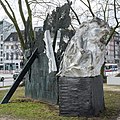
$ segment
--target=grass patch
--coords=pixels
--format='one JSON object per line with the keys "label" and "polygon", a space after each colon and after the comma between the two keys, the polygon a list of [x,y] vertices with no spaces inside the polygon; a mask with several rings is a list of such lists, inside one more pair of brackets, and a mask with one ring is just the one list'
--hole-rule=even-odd
{"label": "grass patch", "polygon": [[[59,116],[59,111],[58,106],[49,105],[45,103],[37,101],[34,101],[30,99],[25,98],[24,95],[24,87],[19,87],[13,96],[11,100],[10,104],[1,104],[0,107],[0,116],[9,116],[13,117],[17,119],[32,120],[88,120],[114,120],[119,115],[120,111],[120,92],[112,91],[105,91],[105,98],[106,110],[100,116],[100,117],[89,118],[81,117],[80,118],[76,117],[65,117]],[[4,91],[0,91],[0,101],[6,93],[7,92],[5,89]]]}
{"label": "grass patch", "polygon": [[105,101],[105,105],[106,109],[104,112],[104,113],[101,114],[101,118],[107,119],[110,120],[110,119],[113,120],[118,117],[118,116],[120,113],[120,92],[114,91],[106,91],[104,92],[105,96],[104,94]]}

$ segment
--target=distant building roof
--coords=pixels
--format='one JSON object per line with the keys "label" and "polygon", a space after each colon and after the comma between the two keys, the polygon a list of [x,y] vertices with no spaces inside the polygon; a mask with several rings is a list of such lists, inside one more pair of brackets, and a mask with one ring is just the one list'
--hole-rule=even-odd
{"label": "distant building roof", "polygon": [[[18,41],[18,36],[17,32],[12,32],[4,41],[4,42],[17,41]],[[23,35],[23,31],[21,31],[22,33]]]}
{"label": "distant building roof", "polygon": [[12,39],[12,41],[18,41],[18,37],[17,32],[14,32],[10,34],[4,41],[4,42],[8,42],[11,41],[11,37]]}
{"label": "distant building roof", "polygon": [[34,31],[37,32],[40,30],[43,31],[43,27],[34,27]]}

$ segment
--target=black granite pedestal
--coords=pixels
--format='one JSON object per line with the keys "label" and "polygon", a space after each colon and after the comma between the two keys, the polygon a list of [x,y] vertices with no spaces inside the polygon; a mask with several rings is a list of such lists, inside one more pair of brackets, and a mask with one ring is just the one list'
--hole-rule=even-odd
{"label": "black granite pedestal", "polygon": [[103,84],[103,80],[101,76],[98,76],[94,77],[60,77],[59,80],[59,111],[60,115],[65,116],[95,116],[99,115],[99,113],[103,111],[105,107],[104,106],[104,101]]}

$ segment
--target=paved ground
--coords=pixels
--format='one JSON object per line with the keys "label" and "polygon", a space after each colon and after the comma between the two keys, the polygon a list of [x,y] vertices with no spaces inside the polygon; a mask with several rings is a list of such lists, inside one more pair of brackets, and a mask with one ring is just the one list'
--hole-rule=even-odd
{"label": "paved ground", "polygon": [[4,77],[4,81],[0,81],[0,87],[9,86],[11,86],[14,82],[13,78],[13,74],[6,74],[0,73],[0,78],[3,77]]}
{"label": "paved ground", "polygon": [[3,87],[5,88],[0,88],[0,90],[7,90],[11,88],[9,87]]}
{"label": "paved ground", "polygon": [[105,84],[104,85],[104,90],[107,91],[120,91],[120,86],[113,86]]}
{"label": "paved ground", "polygon": [[13,117],[9,116],[3,116],[5,117],[0,116],[0,120],[26,120],[24,119],[17,119]]}

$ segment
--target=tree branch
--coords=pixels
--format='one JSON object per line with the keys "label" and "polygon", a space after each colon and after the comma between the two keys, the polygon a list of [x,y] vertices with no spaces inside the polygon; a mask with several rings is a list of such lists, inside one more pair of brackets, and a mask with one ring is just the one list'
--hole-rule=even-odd
{"label": "tree branch", "polygon": [[91,5],[89,0],[87,0],[89,7],[88,7],[93,17],[95,17],[95,16],[92,10]]}
{"label": "tree branch", "polygon": [[108,39],[106,45],[108,44],[114,34],[116,29],[118,26],[116,25],[112,30]]}
{"label": "tree branch", "polygon": [[88,5],[82,0],[80,0],[89,10],[93,17],[95,17],[95,16],[92,10],[91,5],[89,0],[87,0],[88,4]]}
{"label": "tree branch", "polygon": [[16,22],[16,18],[14,13],[10,5],[7,1],[7,0],[4,1],[7,3],[7,4],[13,16],[13,17],[15,20]]}
{"label": "tree branch", "polygon": [[22,20],[25,28],[26,25],[26,22],[22,8],[22,5],[21,0],[18,0],[19,9]]}
{"label": "tree branch", "polygon": [[32,25],[32,14],[28,0],[25,0],[26,5],[27,7],[29,19],[30,25],[30,39],[33,40],[34,40],[34,33]]}
{"label": "tree branch", "polygon": [[[10,7],[9,3],[5,0],[6,4],[7,4],[12,14],[12,15],[10,13],[7,9],[4,3],[2,2],[2,0],[0,0],[0,3],[4,10],[13,23],[15,27],[17,32],[20,40],[21,46],[23,50],[25,49],[25,44],[24,44],[24,40],[19,27],[16,20],[16,18],[15,15],[11,7]],[[12,15],[13,15],[13,16]]]}
{"label": "tree branch", "polygon": [[89,6],[82,0],[80,0],[85,6],[89,8]]}
{"label": "tree branch", "polygon": [[111,32],[106,44],[107,45],[111,39],[115,32],[116,28],[118,28],[119,24],[118,18],[117,18],[116,5],[116,0],[114,0],[114,13],[115,19],[117,24],[116,25]]}
{"label": "tree branch", "polygon": [[13,20],[13,18],[9,12],[8,11],[6,7],[2,1],[0,0],[0,3],[6,13],[11,20]]}
{"label": "tree branch", "polygon": [[117,18],[116,7],[116,0],[114,0],[114,13],[115,19],[117,23],[118,26],[119,23]]}
{"label": "tree branch", "polygon": [[68,4],[69,4],[70,8],[74,14],[80,26],[81,23],[79,19],[77,14],[71,6],[71,4],[69,0],[67,0]]}

